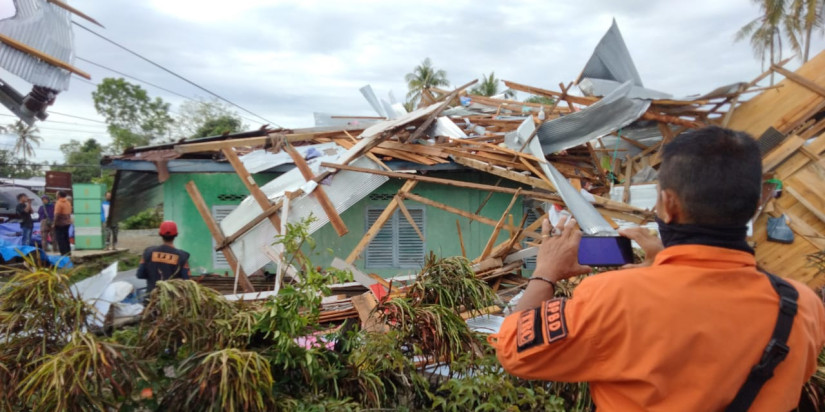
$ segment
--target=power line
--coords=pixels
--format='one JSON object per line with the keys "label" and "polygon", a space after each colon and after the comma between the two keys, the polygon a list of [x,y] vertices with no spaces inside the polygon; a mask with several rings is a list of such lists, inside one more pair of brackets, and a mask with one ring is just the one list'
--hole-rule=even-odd
{"label": "power line", "polygon": [[[65,122],[54,120],[47,120],[42,122],[42,123],[51,124],[53,123],[62,124],[72,125],[84,127],[105,127],[107,126],[101,125],[93,125],[85,124],[70,122]],[[16,118],[18,117],[16,115],[12,115],[0,113],[0,116]],[[42,127],[38,125],[34,127]]]}
{"label": "power line", "polygon": [[[197,100],[177,92],[168,89],[125,73],[92,61],[78,56],[77,59],[81,60],[93,65],[131,79],[138,82],[148,85],[193,102],[201,103]],[[259,120],[255,120],[236,113],[241,118],[255,123],[259,123]],[[81,78],[77,78],[91,85],[97,86],[98,84],[86,80]],[[174,114],[178,115],[179,114],[170,109],[169,111]]]}
{"label": "power line", "polygon": [[77,55],[76,59],[80,60],[101,68],[115,73],[120,75],[134,80],[148,85],[167,92],[185,99],[191,100],[192,99],[184,95],[165,88],[149,82],[108,67],[81,57]]}
{"label": "power line", "polygon": [[118,43],[74,21],[72,23],[90,33],[118,47],[143,60],[170,74],[211,95],[244,111],[267,122],[276,126],[281,127],[280,125],[265,118],[215,93],[174,72],[159,64],[145,57],[138,53],[133,51]]}
{"label": "power line", "polygon": [[74,118],[102,124],[106,125],[106,122],[94,119],[73,115],[57,112],[53,111],[49,111],[49,114],[59,115]]}
{"label": "power line", "polygon": [[21,166],[44,167],[78,167],[99,168],[101,165],[83,164],[44,164],[22,163],[8,163],[5,165]]}

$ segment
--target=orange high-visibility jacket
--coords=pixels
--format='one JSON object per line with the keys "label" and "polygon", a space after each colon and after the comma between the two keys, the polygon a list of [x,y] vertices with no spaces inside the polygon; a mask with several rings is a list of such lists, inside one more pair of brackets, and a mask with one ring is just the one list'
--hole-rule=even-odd
{"label": "orange high-visibility jacket", "polygon": [[[489,337],[503,366],[511,374],[528,379],[570,382],[590,381],[593,400],[601,411],[722,411],[733,399],[752,367],[757,364],[772,334],[778,314],[779,298],[766,275],[756,270],[754,257],[749,253],[728,249],[696,245],[671,246],[658,254],[652,267],[602,273],[585,279],[576,289],[571,299],[556,298],[543,303],[541,307],[512,314],[506,318],[500,332]],[[806,285],[788,280],[799,291],[798,310],[788,342],[790,354],[776,369],[773,377],[765,384],[752,406],[751,411],[787,411],[796,407],[804,384],[815,371],[818,355],[825,342],[825,311],[822,300]]]}

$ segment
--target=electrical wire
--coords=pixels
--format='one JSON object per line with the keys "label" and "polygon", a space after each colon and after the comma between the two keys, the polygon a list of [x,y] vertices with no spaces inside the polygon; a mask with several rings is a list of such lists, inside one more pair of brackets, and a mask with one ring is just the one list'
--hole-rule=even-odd
{"label": "electrical wire", "polygon": [[[56,120],[48,120],[41,122],[44,123],[50,124],[52,123],[63,124],[80,126],[85,127],[107,127],[104,125],[93,125],[85,124],[70,122],[64,122]],[[0,116],[17,118],[17,116],[16,115],[12,115],[0,113]],[[41,126],[36,126],[39,127]]]}
{"label": "electrical wire", "polygon": [[172,75],[209,94],[248,113],[269,123],[279,127],[283,127],[235,103],[176,73],[138,53],[80,24],[74,21],[73,24],[98,37],[114,45]]}
{"label": "electrical wire", "polygon": [[[182,98],[189,101],[200,103],[198,100],[149,82],[128,74],[84,58],[78,56],[76,58],[101,68],[131,79],[140,83],[142,83]],[[240,117],[253,123],[260,123],[260,121],[238,114],[236,114]],[[91,82],[81,78],[77,79],[94,86],[98,86],[98,83]],[[170,109],[169,111],[174,114],[178,114]]]}
{"label": "electrical wire", "polygon": [[49,114],[51,114],[69,117],[92,122],[99,123],[106,125],[106,122],[100,120],[92,119],[84,117],[73,115],[57,112],[53,111],[49,111]]}
{"label": "electrical wire", "polygon": [[[135,77],[122,72],[103,65],[84,58],[77,55],[76,59],[80,60],[101,68],[112,72],[131,79],[148,85],[164,91],[171,94],[187,99],[191,100],[191,98],[163,87]],[[92,83],[96,85],[98,84]]]}

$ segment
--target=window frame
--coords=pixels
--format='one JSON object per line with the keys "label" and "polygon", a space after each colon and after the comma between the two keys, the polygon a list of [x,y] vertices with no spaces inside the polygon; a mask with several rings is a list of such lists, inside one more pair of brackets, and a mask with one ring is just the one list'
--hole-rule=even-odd
{"label": "window frame", "polygon": [[[402,222],[411,227],[400,209],[395,210],[393,214],[385,223],[379,232],[385,230],[389,227],[392,232],[391,239],[392,261],[390,264],[370,261],[370,249],[378,234],[369,242],[364,250],[364,262],[365,268],[372,269],[420,269],[426,259],[427,249],[427,218],[426,207],[422,206],[409,206],[405,205],[410,214],[421,213],[421,224],[419,228],[424,237],[424,242],[420,239],[417,233],[414,233],[414,238],[420,242],[421,248],[421,253],[420,260],[414,263],[400,263],[400,252],[401,248],[400,231]],[[368,231],[374,222],[370,222],[370,211],[382,212],[386,209],[387,205],[373,205],[366,207],[364,212],[365,220],[365,232]]]}

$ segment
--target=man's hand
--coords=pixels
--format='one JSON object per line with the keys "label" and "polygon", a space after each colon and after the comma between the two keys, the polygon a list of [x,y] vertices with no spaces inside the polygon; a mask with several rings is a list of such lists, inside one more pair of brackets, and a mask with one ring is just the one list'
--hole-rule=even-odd
{"label": "man's hand", "polygon": [[546,218],[542,223],[542,233],[543,239],[538,252],[536,269],[534,270],[533,277],[542,277],[554,282],[575,276],[590,273],[593,268],[578,264],[578,251],[582,233],[577,227],[575,219],[564,216],[559,221],[555,228],[552,228],[550,223]]}
{"label": "man's hand", "polygon": [[628,238],[637,243],[641,247],[645,254],[645,260],[639,264],[632,264],[624,265],[623,268],[627,269],[632,268],[647,267],[652,265],[657,254],[664,249],[664,245],[658,235],[654,232],[648,229],[640,227],[633,228],[623,229],[619,231],[620,235]]}

